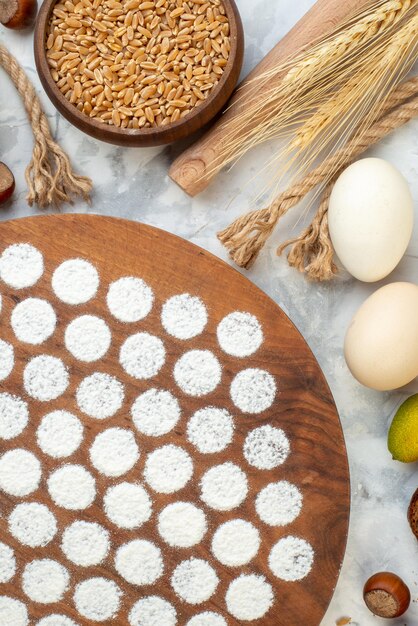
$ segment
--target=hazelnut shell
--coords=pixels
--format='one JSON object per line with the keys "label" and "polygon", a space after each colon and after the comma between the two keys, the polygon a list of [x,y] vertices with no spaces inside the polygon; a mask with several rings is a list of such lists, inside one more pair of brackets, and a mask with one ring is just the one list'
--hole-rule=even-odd
{"label": "hazelnut shell", "polygon": [[418,540],[418,488],[413,495],[408,509],[408,520],[412,531]]}
{"label": "hazelnut shell", "polygon": [[15,182],[14,177],[11,171],[4,163],[0,162],[0,204],[7,201],[12,195],[14,191],[15,187]]}
{"label": "hazelnut shell", "polygon": [[411,600],[410,591],[402,579],[395,574],[390,572],[379,572],[370,578],[365,584],[363,594],[364,600],[370,611],[379,617],[388,618],[394,618],[402,616],[408,610]]}
{"label": "hazelnut shell", "polygon": [[17,4],[14,14],[6,21],[2,21],[3,25],[8,28],[18,30],[22,30],[31,27],[34,23],[37,13],[38,5],[36,0],[17,0],[16,4]]}

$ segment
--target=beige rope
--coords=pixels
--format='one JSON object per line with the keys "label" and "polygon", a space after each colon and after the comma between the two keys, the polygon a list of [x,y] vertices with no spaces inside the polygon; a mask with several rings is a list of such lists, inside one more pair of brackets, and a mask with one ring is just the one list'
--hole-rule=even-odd
{"label": "beige rope", "polygon": [[[248,268],[252,265],[281,217],[285,214],[317,186],[333,177],[333,179],[355,158],[395,129],[403,125],[418,115],[418,96],[409,102],[406,102],[418,94],[418,76],[398,85],[382,105],[382,117],[359,137],[352,139],[347,145],[325,160],[302,179],[278,196],[267,208],[250,212],[234,221],[229,227],[218,233],[218,238],[228,250],[230,256],[238,266]],[[329,240],[326,212],[327,200],[333,184],[331,180],[325,196],[326,206],[323,202],[313,222],[299,238],[287,242],[279,250],[279,254],[286,245],[298,243],[302,245],[291,252],[289,262],[301,270],[307,256],[311,277],[318,277],[318,263],[326,258],[328,263],[326,273],[330,277],[335,271],[335,267],[329,257],[332,246]]]}
{"label": "beige rope", "polygon": [[327,186],[322,197],[319,208],[311,224],[302,232],[300,236],[289,240],[283,243],[277,250],[277,254],[280,256],[286,247],[292,246],[287,258],[289,265],[306,274],[311,280],[324,281],[329,280],[334,277],[337,272],[337,267],[333,260],[334,256],[334,250],[330,239],[328,227],[328,210],[329,200],[336,178],[335,176]]}
{"label": "beige rope", "polygon": [[72,170],[68,156],[52,138],[49,124],[33,85],[17,61],[4,46],[0,44],[0,64],[10,76],[22,99],[33,130],[35,143],[31,162],[26,170],[26,179],[29,191],[27,198],[29,205],[37,204],[41,209],[51,205],[58,207],[63,202],[71,202],[73,196],[81,196],[88,202],[93,183],[87,177],[75,175]]}

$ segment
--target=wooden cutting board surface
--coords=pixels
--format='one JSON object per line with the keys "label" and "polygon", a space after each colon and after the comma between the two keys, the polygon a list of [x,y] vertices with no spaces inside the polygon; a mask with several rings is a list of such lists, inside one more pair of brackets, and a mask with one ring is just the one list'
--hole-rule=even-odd
{"label": "wooden cutting board surface", "polygon": [[[250,624],[265,626],[318,626],[335,588],[346,545],[349,511],[349,474],[343,434],[333,398],[319,366],[307,344],[283,311],[250,281],[207,252],[164,231],[133,222],[98,216],[69,215],[28,218],[0,224],[0,256],[11,244],[28,243],[43,255],[44,272],[35,285],[17,290],[0,279],[2,306],[0,317],[0,338],[14,347],[15,359],[13,371],[0,384],[0,392],[17,396],[28,403],[29,423],[16,437],[0,440],[0,453],[22,448],[34,454],[42,466],[40,484],[24,497],[17,497],[0,489],[0,540],[14,550],[17,572],[8,582],[0,583],[0,610],[2,596],[16,598],[27,607],[31,625],[48,615],[65,615],[77,624],[171,626],[160,621],[144,621],[146,616],[128,618],[132,608],[141,598],[158,595],[174,607],[178,626],[185,626],[192,617],[209,611],[223,617],[227,625]],[[119,477],[104,476],[92,463],[89,452],[96,435],[113,426],[131,430],[140,452],[139,461]],[[193,462],[193,477],[178,491],[168,494],[156,493],[142,475],[149,454],[159,447],[173,444],[185,450]],[[181,406],[181,417],[171,431],[158,437],[146,436],[135,427],[130,411],[135,399],[152,387],[170,391]],[[208,529],[200,543],[188,548],[171,548],[158,532],[159,512],[170,503],[191,502],[204,513]],[[119,529],[104,512],[103,499],[107,489],[124,481],[144,486],[152,502],[151,518],[135,529]],[[45,415],[60,408],[75,414],[84,426],[84,437],[78,449],[69,458],[53,458],[42,451],[37,442],[37,428]],[[61,546],[63,531],[77,520],[96,522],[109,532],[110,550],[101,564],[79,567],[66,557]],[[200,479],[213,467],[232,462],[245,474],[249,493],[240,505],[228,511],[213,510],[201,497]],[[103,318],[111,332],[111,347],[100,361],[89,363],[78,360],[66,348],[63,335],[70,321],[87,314]],[[248,520],[259,533],[260,545],[256,555],[242,566],[229,566],[220,562],[212,552],[212,537],[221,525],[233,519]],[[94,479],[97,488],[93,503],[82,510],[69,510],[55,504],[48,490],[48,477],[61,466],[71,464],[83,465]],[[164,573],[151,585],[129,584],[115,567],[115,553],[124,544],[137,539],[149,540],[161,551]],[[72,305],[62,302],[51,287],[52,274],[64,261],[77,258],[89,261],[99,272],[100,282],[96,295],[84,304]],[[201,453],[186,435],[190,416],[203,407],[216,407],[226,410],[234,420],[233,441],[218,453]],[[100,421],[85,414],[77,403],[76,392],[82,380],[96,372],[110,374],[124,386],[123,406],[109,418]],[[44,503],[57,519],[57,533],[46,546],[26,547],[9,532],[8,518],[16,506],[23,502]],[[142,278],[155,294],[151,310],[141,321],[127,323],[117,320],[109,311],[106,298],[110,283],[127,276]],[[45,299],[51,304],[58,318],[55,333],[38,346],[17,340],[10,323],[13,308],[29,297]],[[67,390],[54,401],[40,401],[28,395],[23,384],[24,370],[32,357],[47,354],[61,359],[70,374]],[[221,380],[213,391],[194,397],[180,388],[172,372],[183,354],[194,350],[211,351],[221,366]],[[303,505],[299,516],[287,526],[272,526],[259,519],[254,502],[261,489],[279,481],[288,481],[302,493]],[[156,375],[147,380],[130,376],[120,365],[120,349],[128,337],[143,331],[159,338],[165,347],[165,361]],[[162,307],[170,297],[186,293],[199,298],[207,310],[207,324],[201,333],[190,339],[177,339],[167,332],[161,322]],[[52,559],[66,568],[70,579],[61,600],[48,603],[34,601],[21,589],[26,566],[37,559]],[[226,598],[231,583],[241,576],[255,575],[274,592],[274,602],[261,618],[247,621],[229,613]],[[108,619],[95,621],[79,614],[73,596],[78,583],[98,576],[115,582],[121,592],[119,609]],[[221,348],[217,335],[218,324],[228,315],[236,311],[254,315],[262,329],[263,341],[255,353],[245,357],[233,356]],[[269,563],[270,552],[280,540],[291,535],[311,544],[315,558],[308,574],[300,581],[286,581],[272,573]],[[239,409],[231,398],[230,387],[237,374],[246,369],[262,370],[275,379],[276,395],[268,408],[254,413]],[[213,569],[219,582],[209,599],[196,605],[186,601],[173,589],[172,577],[177,565],[192,558],[202,559]],[[264,425],[283,430],[290,444],[290,452],[284,462],[269,469],[260,469],[249,462],[243,452],[248,435]]]}

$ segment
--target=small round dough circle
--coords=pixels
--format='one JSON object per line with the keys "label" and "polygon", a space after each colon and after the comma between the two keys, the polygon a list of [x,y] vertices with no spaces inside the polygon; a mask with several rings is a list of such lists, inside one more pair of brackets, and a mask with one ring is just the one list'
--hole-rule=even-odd
{"label": "small round dough circle", "polygon": [[24,369],[23,379],[26,392],[34,399],[43,402],[55,400],[65,392],[69,384],[69,374],[67,369],[61,359],[48,355],[41,355],[31,359]]}
{"label": "small round dough circle", "polygon": [[148,315],[152,308],[154,298],[152,290],[142,279],[134,277],[123,277],[110,284],[107,296],[107,305],[112,315],[121,322],[130,323],[136,322],[142,320]]}
{"label": "small round dough circle", "polygon": [[133,605],[128,618],[130,626],[176,626],[177,622],[177,615],[174,606],[164,599],[158,596],[148,596],[140,599]]}
{"label": "small round dough circle", "polygon": [[172,430],[179,421],[181,414],[181,410],[178,400],[167,390],[153,388],[146,391],[137,398],[132,406],[131,413],[134,424],[138,431],[147,436],[156,437],[166,434]]}
{"label": "small round dough circle", "polygon": [[25,566],[22,576],[22,588],[25,594],[33,601],[42,604],[54,603],[61,600],[69,585],[70,577],[66,568],[56,561],[49,559],[41,559],[33,561]]}
{"label": "small round dough circle", "polygon": [[13,550],[7,545],[1,542],[0,543],[0,584],[8,582],[14,577],[16,570],[16,562]]}
{"label": "small round dough circle", "polygon": [[176,295],[167,300],[163,306],[161,317],[162,324],[167,333],[176,338],[182,340],[190,339],[202,333],[207,323],[208,318],[206,308],[202,301],[197,297],[186,294]]}
{"label": "small round dough circle", "polygon": [[123,482],[115,486],[109,487],[104,497],[104,510],[106,515],[111,522],[120,528],[129,529],[138,528],[151,518],[152,510],[152,502],[147,492],[141,485],[127,482]]}
{"label": "small round dough circle", "polygon": [[157,375],[165,361],[166,351],[163,342],[157,337],[145,332],[141,332],[127,338],[123,344],[120,351],[120,362],[126,373],[136,379],[143,380],[147,380]]}
{"label": "small round dough circle", "polygon": [[53,458],[65,458],[72,455],[79,447],[83,438],[83,427],[81,421],[74,415],[68,411],[58,410],[47,414],[43,418],[37,430],[37,444],[44,453]]}
{"label": "small round dough circle", "polygon": [[94,522],[89,522],[78,520],[66,528],[62,536],[61,548],[63,552],[70,561],[79,566],[86,567],[97,565],[101,563],[105,558],[110,548],[109,533],[104,527]]}
{"label": "small round dough circle", "polygon": [[12,244],[4,250],[0,258],[0,277],[6,284],[15,289],[22,289],[32,286],[39,280],[43,273],[44,267],[43,256],[36,248],[26,243]]}
{"label": "small round dough circle", "polygon": [[4,595],[0,595],[0,624],[7,626],[29,626],[29,621],[28,614],[26,606],[21,601]]}
{"label": "small round dough circle", "polygon": [[73,320],[66,328],[64,339],[67,350],[77,359],[83,362],[91,363],[100,359],[108,352],[111,342],[111,333],[108,326],[103,319],[93,315],[83,315]]}
{"label": "small round dough circle", "polygon": [[46,505],[35,502],[17,504],[10,514],[8,522],[8,528],[11,535],[23,545],[28,546],[32,548],[43,547],[50,543],[57,532],[57,523],[54,514],[50,511]]}
{"label": "small round dough circle", "polygon": [[250,356],[258,350],[263,341],[263,334],[261,326],[258,320],[253,314],[237,311],[228,315],[222,319],[217,328],[217,336],[219,344],[223,351],[229,355],[241,358]]}
{"label": "small round dough circle", "polygon": [[86,303],[96,295],[99,285],[99,276],[95,267],[89,262],[79,258],[64,261],[54,272],[52,278],[52,287],[55,294],[60,300],[69,305],[78,305]]}
{"label": "small round dough circle", "polygon": [[43,618],[35,624],[38,626],[80,626],[71,619],[63,615],[57,614],[53,614]]}
{"label": "small round dough circle", "polygon": [[182,355],[176,363],[174,369],[174,376],[176,383],[185,394],[195,397],[199,397],[209,394],[217,387],[221,380],[222,372],[221,366],[215,355],[210,350],[192,350]]}
{"label": "small round dough circle", "polygon": [[314,559],[314,552],[312,546],[305,540],[297,537],[289,536],[279,540],[271,550],[268,561],[270,569],[275,576],[280,579],[289,582],[299,581],[305,578],[311,571]]}
{"label": "small round dough circle", "polygon": [[116,551],[115,560],[115,567],[117,571],[125,580],[131,584],[139,586],[148,585],[152,584],[162,576],[164,569],[164,564],[161,551],[155,544],[149,541],[141,539],[135,539],[123,545]]}
{"label": "small round dough circle", "polygon": [[14,350],[12,345],[6,341],[0,340],[0,381],[5,380],[11,373],[13,369],[14,365]]}
{"label": "small round dough circle", "polygon": [[283,464],[287,458],[290,452],[290,444],[286,435],[282,429],[273,427],[267,424],[254,429],[247,436],[244,443],[244,455],[248,463],[254,467],[261,470],[271,470]]}
{"label": "small round dough circle", "polygon": [[187,428],[187,435],[190,442],[203,454],[211,454],[220,452],[226,448],[232,442],[234,427],[233,417],[224,409],[213,407],[206,407],[195,412],[189,420]]}
{"label": "small round dough circle", "polygon": [[226,594],[226,602],[229,613],[238,620],[250,621],[259,619],[265,616],[273,604],[274,600],[274,596],[272,587],[263,576],[254,574],[247,575],[243,574],[231,582]]}
{"label": "small round dough circle", "polygon": [[211,611],[207,611],[194,616],[186,623],[186,626],[228,626],[226,620],[220,615]]}
{"label": "small round dough circle", "polygon": [[124,386],[117,379],[110,375],[104,373],[96,372],[81,381],[76,393],[76,398],[78,406],[83,413],[94,419],[103,420],[113,416],[122,406],[124,399]]}
{"label": "small round dough circle", "polygon": [[271,483],[264,487],[259,493],[256,498],[256,510],[259,517],[263,522],[271,526],[284,526],[293,522],[299,515],[302,508],[303,498],[299,489],[294,485],[286,481],[280,481],[275,483]]}
{"label": "small round dough circle", "polygon": [[140,457],[139,449],[134,436],[130,430],[117,427],[108,429],[103,431],[97,435],[90,449],[89,453],[92,464],[100,473],[110,477],[118,477],[129,471],[135,464]]}
{"label": "small round dough circle", "polygon": [[168,444],[149,453],[145,464],[144,475],[145,481],[155,492],[167,494],[176,492],[183,488],[189,481],[193,474],[193,463],[191,458],[187,452],[181,448],[172,444]]}
{"label": "small round dough circle", "polygon": [[246,413],[255,414],[263,412],[272,406],[276,395],[276,383],[274,378],[271,374],[264,370],[256,368],[250,368],[241,371],[236,375],[231,384],[231,398],[237,408]]}
{"label": "small round dough circle", "polygon": [[12,395],[6,392],[2,392],[0,395],[0,438],[6,440],[10,440],[20,435],[28,424],[29,416],[28,406],[26,402],[18,396]]}
{"label": "small round dough circle", "polygon": [[52,472],[47,481],[47,485],[50,496],[57,506],[70,510],[83,510],[89,507],[93,502],[96,496],[95,479],[83,466],[79,465],[68,464]]}
{"label": "small round dough circle", "polygon": [[261,541],[258,530],[250,522],[240,519],[235,519],[224,523],[216,531],[212,540],[212,551],[216,559],[224,565],[231,567],[236,567],[244,565],[250,562],[257,555]]}
{"label": "small round dough circle", "polygon": [[200,496],[203,502],[212,509],[220,511],[229,511],[240,506],[246,498],[248,493],[248,481],[244,472],[236,465],[230,462],[212,467],[204,474],[200,482],[201,492]]}
{"label": "small round dough circle", "polygon": [[19,448],[5,452],[0,459],[0,489],[10,495],[18,497],[24,497],[35,491],[38,487],[41,479],[42,472],[39,460],[30,451]]}
{"label": "small round dough circle", "polygon": [[45,300],[38,298],[27,298],[16,305],[11,315],[11,325],[17,339],[22,342],[34,345],[40,345],[53,335],[56,327],[57,319],[55,312],[50,303]]}
{"label": "small round dough circle", "polygon": [[93,577],[79,583],[76,587],[74,593],[74,603],[77,610],[81,616],[93,621],[102,622],[110,619],[118,613],[122,594],[120,589],[113,581],[100,577]]}
{"label": "small round dough circle", "polygon": [[173,547],[180,548],[189,548],[201,542],[207,531],[207,522],[204,512],[193,504],[188,502],[176,502],[168,505],[161,511],[158,520],[158,530],[160,535],[167,544]]}
{"label": "small round dough circle", "polygon": [[214,594],[219,583],[219,579],[215,571],[207,561],[193,557],[180,563],[174,570],[171,580],[171,584],[175,592],[181,599],[190,604],[195,605],[205,602]]}

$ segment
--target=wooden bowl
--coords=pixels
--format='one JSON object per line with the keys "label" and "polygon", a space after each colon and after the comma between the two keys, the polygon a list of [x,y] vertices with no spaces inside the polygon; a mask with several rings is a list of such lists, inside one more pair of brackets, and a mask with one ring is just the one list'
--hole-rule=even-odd
{"label": "wooden bowl", "polygon": [[240,15],[234,0],[223,0],[230,25],[230,35],[231,47],[230,56],[220,81],[212,91],[205,102],[193,109],[189,115],[167,126],[139,129],[125,129],[109,125],[89,117],[80,111],[66,99],[57,86],[52,77],[46,56],[46,33],[51,13],[57,0],[44,0],[37,17],[34,39],[34,53],[37,70],[42,84],[51,101],[61,114],[72,124],[92,137],[114,144],[131,147],[161,145],[170,143],[190,135],[203,127],[217,115],[229,99],[237,83],[242,66],[244,46],[244,35]]}

